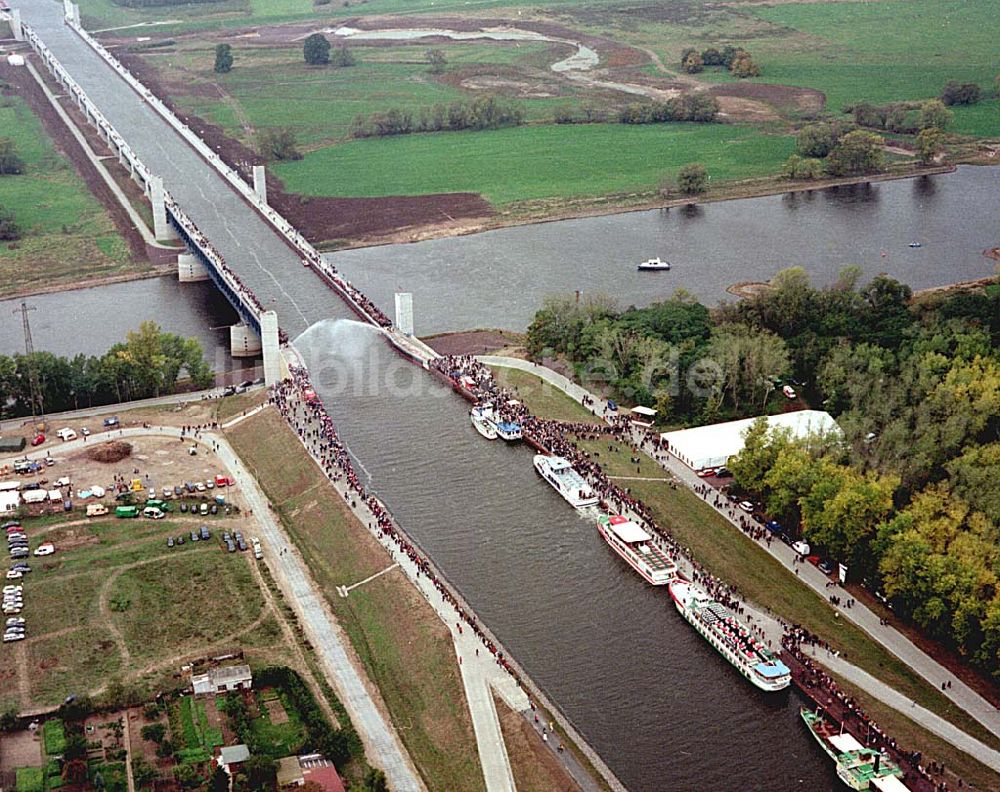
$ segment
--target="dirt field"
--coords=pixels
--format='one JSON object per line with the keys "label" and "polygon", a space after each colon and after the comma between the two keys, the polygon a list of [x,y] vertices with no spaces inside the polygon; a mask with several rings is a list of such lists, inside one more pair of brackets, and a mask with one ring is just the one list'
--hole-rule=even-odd
{"label": "dirt field", "polygon": [[42,747],[40,734],[24,731],[20,731],[3,735],[0,739],[0,773],[10,772],[20,767],[42,766]]}
{"label": "dirt field", "polygon": [[446,355],[489,354],[519,344],[521,340],[518,335],[496,330],[480,330],[467,332],[443,334],[422,339],[433,349],[440,354]]}

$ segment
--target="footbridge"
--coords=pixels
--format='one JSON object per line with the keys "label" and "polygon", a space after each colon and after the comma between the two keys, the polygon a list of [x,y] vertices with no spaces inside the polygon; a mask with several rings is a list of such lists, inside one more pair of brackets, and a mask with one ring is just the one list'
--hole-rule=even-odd
{"label": "footbridge", "polygon": [[24,20],[17,8],[7,14],[16,36],[29,44],[69,100],[143,191],[152,208],[155,237],[181,240],[187,250],[178,256],[179,281],[210,280],[234,307],[241,321],[231,329],[231,347],[234,355],[264,355],[265,378],[270,384],[283,376],[280,345],[324,318],[356,318],[379,327],[402,354],[424,366],[435,355],[428,347],[395,327],[393,321],[327,263],[289,221],[267,204],[263,166],[254,166],[252,184],[231,167],[80,24],[78,5],[66,0],[61,4],[43,2],[31,4]]}

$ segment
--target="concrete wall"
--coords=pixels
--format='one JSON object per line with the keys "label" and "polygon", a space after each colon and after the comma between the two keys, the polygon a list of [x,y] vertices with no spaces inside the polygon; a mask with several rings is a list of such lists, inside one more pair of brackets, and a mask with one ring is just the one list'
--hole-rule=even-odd
{"label": "concrete wall", "polygon": [[198,257],[198,256],[192,253],[183,253],[178,255],[178,278],[180,282],[196,282],[209,280],[210,276],[205,266]]}
{"label": "concrete wall", "polygon": [[230,343],[232,356],[238,358],[259,356],[262,351],[261,339],[249,325],[242,323],[230,326]]}

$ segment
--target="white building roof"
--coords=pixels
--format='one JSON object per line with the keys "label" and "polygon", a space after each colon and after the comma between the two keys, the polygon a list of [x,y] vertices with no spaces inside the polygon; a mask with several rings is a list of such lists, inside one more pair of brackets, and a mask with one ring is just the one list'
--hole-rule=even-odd
{"label": "white building roof", "polygon": [[227,765],[244,762],[249,758],[250,754],[249,750],[245,744],[239,744],[234,746],[229,746],[221,748],[220,753],[220,764]]}
{"label": "white building roof", "polygon": [[20,506],[20,493],[15,490],[11,491],[0,491],[0,512],[7,512],[14,511]]}
{"label": "white building roof", "polygon": [[623,542],[630,543],[647,541],[651,538],[649,534],[636,523],[630,521],[625,523],[611,524],[610,528]]}
{"label": "white building roof", "polygon": [[[740,452],[744,446],[745,434],[757,418],[740,420],[662,433],[661,440],[669,445],[669,450],[692,469],[697,470],[725,465],[730,457]],[[803,410],[766,417],[770,429],[781,427],[789,430],[794,438],[801,438],[814,434],[834,432],[840,435],[840,428],[827,412],[813,410]]]}

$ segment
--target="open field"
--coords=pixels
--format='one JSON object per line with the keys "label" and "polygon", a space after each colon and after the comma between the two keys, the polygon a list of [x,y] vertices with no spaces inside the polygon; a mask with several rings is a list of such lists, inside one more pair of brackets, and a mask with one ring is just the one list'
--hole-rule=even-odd
{"label": "open field", "polygon": [[743,179],[775,173],[793,149],[793,140],[786,136],[758,136],[749,127],[721,125],[665,124],[642,126],[596,124],[561,126],[531,126],[480,132],[451,132],[354,141],[307,154],[302,161],[280,164],[274,170],[290,192],[312,195],[359,196],[415,195],[425,193],[478,192],[497,206],[526,200],[597,195],[654,189],[664,176],[675,177],[680,168],[691,162],[703,162],[713,180]]}
{"label": "open field", "polygon": [[513,389],[534,414],[548,418],[569,421],[579,421],[598,424],[601,420],[581,405],[569,398],[563,393],[531,373],[512,368],[494,367],[493,370],[496,380],[501,386]]}
{"label": "open field", "polygon": [[123,273],[133,268],[129,246],[116,231],[112,220],[63,155],[57,152],[38,119],[20,97],[0,94],[0,137],[10,137],[25,166],[25,173],[0,177],[0,206],[13,210],[22,232],[21,241],[0,244],[0,296],[62,282],[71,282]]}
{"label": "open field", "polygon": [[231,443],[257,478],[322,590],[331,608],[382,697],[406,747],[430,788],[480,790],[483,782],[470,719],[449,633],[422,597],[399,571],[389,573],[341,598],[334,592],[337,585],[354,583],[388,566],[388,556],[345,506],[275,410],[269,408],[226,431]]}

